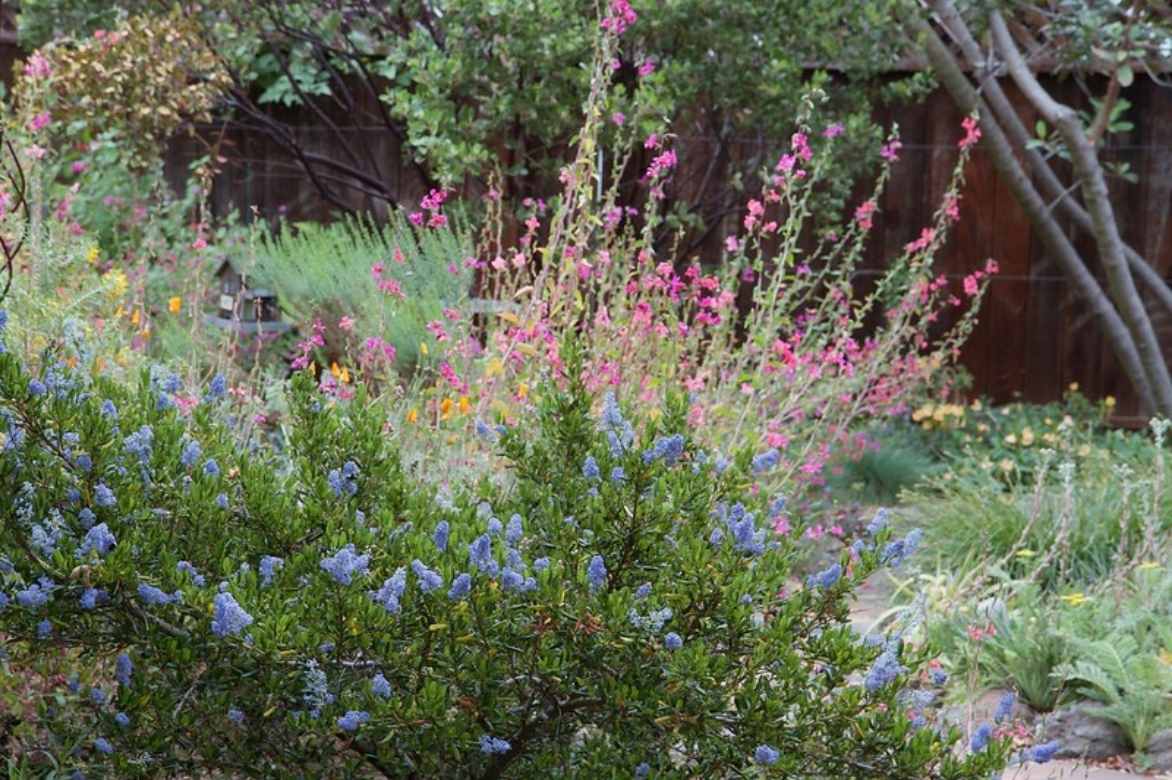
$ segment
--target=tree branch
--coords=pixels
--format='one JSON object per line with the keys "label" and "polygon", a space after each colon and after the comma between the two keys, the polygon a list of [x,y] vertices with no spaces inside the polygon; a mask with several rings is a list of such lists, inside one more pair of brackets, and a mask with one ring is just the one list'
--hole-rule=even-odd
{"label": "tree branch", "polygon": [[925,53],[941,81],[961,110],[967,112],[979,111],[986,144],[995,167],[1031,220],[1043,244],[1053,255],[1073,284],[1080,297],[1086,300],[1103,325],[1107,337],[1134,387],[1146,405],[1154,406],[1154,397],[1135,346],[1123,321],[1073,245],[1046,208],[1045,203],[1015,157],[1011,146],[995,117],[970,83],[951,53],[928,23],[917,15],[910,15],[905,21],[905,29],[913,39],[922,41]]}
{"label": "tree branch", "polygon": [[1034,105],[1061,133],[1067,145],[1075,171],[1081,181],[1084,200],[1091,218],[1101,261],[1108,280],[1108,288],[1132,336],[1144,370],[1149,380],[1157,408],[1163,415],[1172,416],[1172,381],[1153,327],[1136,288],[1125,257],[1106,182],[1093,145],[1087,137],[1076,112],[1053,99],[1034,78],[1012,39],[999,11],[995,10],[990,15],[991,30],[998,49],[1015,83]]}

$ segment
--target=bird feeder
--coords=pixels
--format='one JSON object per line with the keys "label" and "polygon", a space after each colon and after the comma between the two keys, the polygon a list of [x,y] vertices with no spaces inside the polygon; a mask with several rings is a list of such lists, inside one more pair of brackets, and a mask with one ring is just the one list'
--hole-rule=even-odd
{"label": "bird feeder", "polygon": [[291,326],[281,321],[276,295],[271,290],[249,287],[247,278],[226,258],[215,273],[219,290],[216,313],[207,317],[210,323],[243,334],[279,334],[289,330]]}

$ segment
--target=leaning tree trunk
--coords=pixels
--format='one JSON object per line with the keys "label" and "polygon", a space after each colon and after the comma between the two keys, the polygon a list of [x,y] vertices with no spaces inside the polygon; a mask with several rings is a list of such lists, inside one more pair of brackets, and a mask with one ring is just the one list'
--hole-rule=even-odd
{"label": "leaning tree trunk", "polygon": [[922,41],[927,57],[944,87],[963,111],[978,114],[993,164],[1033,224],[1044,246],[1051,252],[1078,292],[1102,323],[1106,335],[1125,372],[1148,409],[1157,407],[1155,395],[1135,343],[1124,321],[1037,191],[1014,153],[1014,149],[990,109],[970,83],[950,51],[927,22],[915,14],[905,19],[905,28],[912,37]]}
{"label": "leaning tree trunk", "polygon": [[1172,415],[1172,380],[1153,326],[1139,294],[1127,262],[1104,175],[1096,151],[1075,111],[1053,99],[1038,83],[1011,37],[1000,12],[994,10],[990,16],[991,28],[996,45],[1019,89],[1047,120],[1053,124],[1065,140],[1093,227],[1093,233],[1112,297],[1132,336],[1158,409],[1163,415]]}

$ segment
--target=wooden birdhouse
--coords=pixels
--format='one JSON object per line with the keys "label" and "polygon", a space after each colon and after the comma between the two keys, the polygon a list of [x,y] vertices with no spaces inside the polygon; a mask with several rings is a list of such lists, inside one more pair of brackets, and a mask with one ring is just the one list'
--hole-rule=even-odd
{"label": "wooden birdhouse", "polygon": [[207,318],[214,324],[244,334],[271,333],[283,333],[291,327],[280,320],[280,312],[276,295],[267,289],[250,287],[247,278],[226,258],[215,273],[218,284],[217,312]]}

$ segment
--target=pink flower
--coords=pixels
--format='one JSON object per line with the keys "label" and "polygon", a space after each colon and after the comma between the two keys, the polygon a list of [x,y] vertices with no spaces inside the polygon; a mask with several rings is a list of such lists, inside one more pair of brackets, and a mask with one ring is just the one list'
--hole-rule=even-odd
{"label": "pink flower", "polygon": [[456,309],[448,307],[443,309],[443,314],[446,319],[453,322],[461,320],[461,313]]}
{"label": "pink flower", "polygon": [[198,236],[195,241],[191,244],[191,248],[196,250],[200,250],[205,249],[208,245],[207,240],[202,236]]}
{"label": "pink flower", "polygon": [[616,126],[620,126],[624,125],[626,119],[625,115],[621,112],[616,111],[611,115],[611,120]]}
{"label": "pink flower", "polygon": [[38,145],[34,144],[26,148],[25,151],[26,156],[35,160],[40,160],[44,158],[48,150]]}
{"label": "pink flower", "polygon": [[404,299],[405,295],[402,290],[400,283],[396,280],[392,278],[386,278],[379,282],[378,287],[380,291],[393,297]]}
{"label": "pink flower", "polygon": [[986,261],[985,269],[985,273],[991,275],[999,273],[999,264],[993,259],[991,258]]}
{"label": "pink flower", "polygon": [[355,323],[354,319],[347,315],[345,315],[338,321],[338,327],[342,330],[348,332],[352,330]]}
{"label": "pink flower", "polygon": [[731,235],[726,237],[725,244],[727,251],[731,253],[734,253],[739,251],[741,247],[740,243],[737,237]]}
{"label": "pink flower", "polygon": [[48,59],[43,56],[40,52],[34,52],[25,63],[24,69],[24,73],[28,78],[39,79],[47,77],[52,74],[52,67]]}
{"label": "pink flower", "polygon": [[420,212],[416,211],[409,214],[408,218],[411,223],[412,224],[418,227],[422,226],[424,222],[424,215]]}
{"label": "pink flower", "polygon": [[780,515],[774,519],[773,525],[773,529],[776,534],[784,536],[789,534],[791,530],[791,526],[787,517],[783,515]]}
{"label": "pink flower", "polygon": [[621,36],[630,26],[636,22],[638,17],[636,13],[631,7],[628,0],[611,0],[609,13],[600,23],[601,28],[615,36]]}
{"label": "pink flower", "polygon": [[43,112],[36,115],[30,119],[27,126],[30,131],[36,133],[51,123],[51,116],[49,112]]}
{"label": "pink flower", "polygon": [[428,220],[427,225],[431,228],[439,228],[445,226],[448,222],[447,218],[444,214],[434,213]]}
{"label": "pink flower", "polygon": [[841,135],[844,133],[844,127],[842,123],[837,122],[828,126],[822,133],[823,137],[828,139],[832,139]]}
{"label": "pink flower", "polygon": [[88,162],[84,161],[74,161],[71,166],[71,172],[74,174],[79,174],[83,173],[87,170],[89,166]]}
{"label": "pink flower", "polygon": [[385,270],[384,264],[380,261],[372,264],[371,269],[371,273],[373,278],[377,280]]}
{"label": "pink flower", "polygon": [[979,291],[979,286],[977,278],[974,274],[969,274],[964,279],[963,285],[965,294],[970,297],[976,296]]}
{"label": "pink flower", "polygon": [[958,143],[958,147],[963,150],[967,149],[974,145],[981,137],[981,132],[976,118],[970,115],[965,117],[962,121],[962,127],[965,131],[965,135]]}
{"label": "pink flower", "polygon": [[437,321],[432,321],[427,323],[426,327],[433,335],[436,339],[437,342],[445,342],[449,337],[441,322]]}
{"label": "pink flower", "polygon": [[400,247],[395,247],[392,258],[395,263],[400,264],[405,264],[405,257]]}
{"label": "pink flower", "polygon": [[898,154],[902,147],[902,142],[898,139],[893,139],[881,148],[880,155],[883,159],[894,163],[898,158]]}
{"label": "pink flower", "polygon": [[640,77],[646,77],[654,73],[656,66],[655,61],[651,59],[645,59],[638,67],[637,72]]}
{"label": "pink flower", "polygon": [[820,525],[814,525],[807,529],[804,535],[806,539],[814,540],[818,540],[822,538],[825,532],[822,526]]}
{"label": "pink flower", "polygon": [[658,134],[654,133],[648,136],[644,143],[644,148],[647,149],[658,148],[660,145],[660,140]]}

